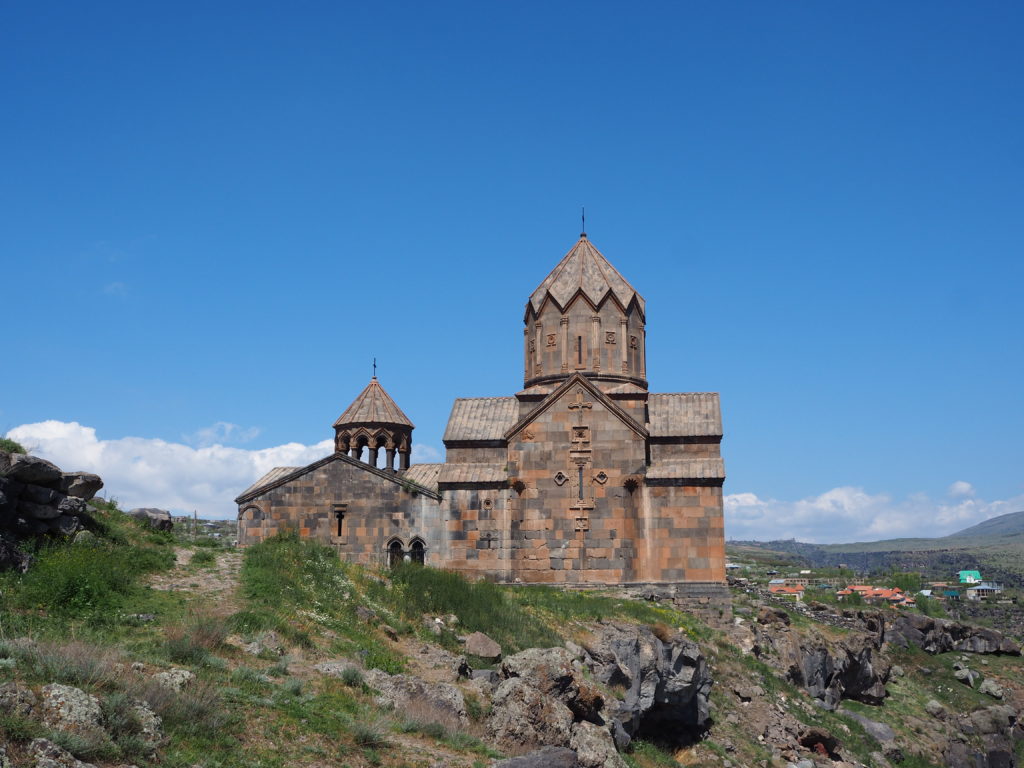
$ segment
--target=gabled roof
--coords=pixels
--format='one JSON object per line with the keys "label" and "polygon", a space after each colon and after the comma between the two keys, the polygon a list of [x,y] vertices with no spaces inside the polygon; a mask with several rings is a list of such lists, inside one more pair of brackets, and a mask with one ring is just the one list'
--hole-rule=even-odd
{"label": "gabled roof", "polygon": [[338,419],[333,426],[337,427],[353,424],[380,424],[399,425],[413,427],[412,423],[383,388],[375,375],[370,382]]}
{"label": "gabled roof", "polygon": [[515,423],[518,416],[518,402],[515,397],[490,397],[486,398],[460,398],[455,400],[443,438],[444,443],[455,442],[501,441],[506,430]]}
{"label": "gabled roof", "polygon": [[723,435],[719,397],[718,393],[651,393],[648,399],[648,409],[650,437],[719,436]]}
{"label": "gabled roof", "polygon": [[438,488],[438,477],[443,464],[437,463],[427,463],[423,464],[415,464],[400,473],[400,477],[436,492]]}
{"label": "gabled roof", "polygon": [[505,463],[456,463],[443,465],[438,481],[440,485],[479,484],[506,484],[508,480],[508,474]]}
{"label": "gabled roof", "polygon": [[548,295],[563,309],[570,303],[577,293],[582,293],[596,308],[610,293],[626,309],[635,299],[641,312],[645,311],[645,301],[628,282],[590,242],[584,232],[579,240],[531,295],[528,306],[533,308],[534,313],[538,313]]}
{"label": "gabled roof", "polygon": [[239,495],[239,497],[247,496],[267,486],[288,475],[301,469],[300,467],[275,467],[268,472]]}
{"label": "gabled roof", "polygon": [[503,434],[506,441],[510,439],[558,401],[566,391],[574,387],[580,387],[584,389],[604,407],[623,422],[623,424],[645,440],[648,436],[648,430],[639,423],[586,377],[577,372],[575,372],[525,416],[521,418]]}
{"label": "gabled roof", "polygon": [[336,452],[304,467],[296,468],[276,468],[266,475],[235,498],[235,503],[242,504],[274,488],[290,482],[332,462],[341,462],[393,483],[403,486],[411,485],[416,491],[440,500],[436,487],[429,487],[421,484],[416,477],[408,474],[409,470],[399,473],[377,468],[343,453]]}

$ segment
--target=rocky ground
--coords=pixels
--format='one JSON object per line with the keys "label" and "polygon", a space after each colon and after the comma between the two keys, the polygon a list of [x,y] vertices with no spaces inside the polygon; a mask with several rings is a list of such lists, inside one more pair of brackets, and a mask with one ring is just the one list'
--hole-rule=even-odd
{"label": "rocky ground", "polygon": [[[677,766],[840,768],[1002,767],[1019,765],[1024,743],[1017,716],[1024,705],[1024,677],[1019,645],[994,629],[890,611],[800,610],[757,594],[735,592],[735,622],[720,632],[657,605],[529,589],[494,591],[495,611],[519,611],[526,622],[504,636],[505,649],[482,631],[481,605],[471,606],[468,584],[433,582],[431,589],[467,589],[466,609],[409,614],[416,601],[390,574],[341,567],[332,555],[294,543],[275,554],[270,547],[249,554],[275,561],[250,568],[241,552],[212,540],[178,537],[110,515],[139,553],[160,550],[173,565],[141,577],[142,591],[127,597],[131,612],[83,619],[14,599],[25,577],[10,575],[0,588],[10,620],[0,619],[0,767],[55,768],[135,766],[331,766],[415,768],[651,768]],[[517,637],[550,637],[546,644],[524,646]]]}

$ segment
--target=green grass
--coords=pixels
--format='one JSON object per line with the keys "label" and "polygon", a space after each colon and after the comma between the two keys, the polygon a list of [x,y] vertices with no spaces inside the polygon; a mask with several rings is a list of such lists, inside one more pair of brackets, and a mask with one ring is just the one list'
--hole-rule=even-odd
{"label": "green grass", "polygon": [[0,437],[0,450],[10,453],[27,453],[26,449],[19,443],[11,439],[4,437]]}

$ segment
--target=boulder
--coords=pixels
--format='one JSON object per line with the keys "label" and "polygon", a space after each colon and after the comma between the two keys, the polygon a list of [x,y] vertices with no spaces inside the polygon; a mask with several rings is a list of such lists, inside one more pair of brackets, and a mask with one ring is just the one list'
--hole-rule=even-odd
{"label": "boulder", "polygon": [[187,685],[195,679],[195,674],[188,670],[177,668],[171,670],[154,674],[152,678],[157,684],[166,689],[175,692],[179,692]]}
{"label": "boulder", "polygon": [[140,726],[138,736],[144,744],[154,750],[163,742],[162,719],[143,701],[134,701],[131,710]]}
{"label": "boulder", "polygon": [[170,531],[173,527],[173,523],[170,511],[154,508],[136,508],[127,512],[130,516],[141,522],[148,524],[150,528],[157,530]]}
{"label": "boulder", "polygon": [[67,495],[81,498],[86,501],[91,500],[103,486],[103,481],[98,475],[84,472],[73,472],[71,473],[62,473],[59,490]]}
{"label": "boulder", "polygon": [[0,537],[0,571],[13,571],[26,574],[33,559],[30,555],[23,551],[12,541],[4,537]]}
{"label": "boulder", "polygon": [[15,453],[10,455],[10,464],[5,475],[9,478],[27,484],[31,484],[56,490],[60,489],[62,473],[59,467],[48,461],[32,455]]}
{"label": "boulder", "polygon": [[971,713],[968,720],[978,733],[985,735],[997,734],[1008,730],[1016,723],[1017,714],[1013,707],[1006,705],[994,705]]}
{"label": "boulder", "polygon": [[503,747],[515,749],[549,746],[567,747],[570,743],[573,723],[573,713],[554,696],[541,692],[523,677],[513,677],[503,681],[496,690],[492,698],[492,711],[486,722],[486,730],[490,739]]}
{"label": "boulder", "polygon": [[58,518],[62,514],[58,507],[45,504],[39,504],[22,499],[18,505],[17,511],[19,515],[37,520],[49,521]]}
{"label": "boulder", "polygon": [[481,632],[474,632],[466,637],[464,650],[466,654],[473,655],[491,661],[496,661],[500,660],[502,653],[501,646],[488,636]]}
{"label": "boulder", "polygon": [[946,710],[941,703],[934,699],[930,699],[925,705],[925,709],[928,714],[934,717],[938,718],[945,714]]}
{"label": "boulder", "polygon": [[33,484],[26,484],[21,493],[21,500],[37,504],[48,505],[52,504],[59,500],[63,496],[59,492],[53,489]]}
{"label": "boulder", "polygon": [[471,674],[471,679],[482,681],[491,687],[497,686],[500,682],[500,678],[498,674],[495,670],[485,669],[483,670],[473,670]]}
{"label": "boulder", "polygon": [[79,516],[86,513],[87,506],[86,501],[82,498],[74,496],[64,496],[58,500],[57,506],[58,510],[64,515]]}
{"label": "boulder", "polygon": [[625,699],[610,702],[611,730],[619,748],[623,749],[633,737],[648,733],[662,738],[668,733],[683,743],[698,739],[709,727],[709,696],[713,681],[706,662],[698,646],[687,638],[678,635],[667,642],[662,641],[647,627],[626,624],[608,623],[599,626],[588,644],[585,662],[597,680],[606,685],[625,689]]}
{"label": "boulder", "polygon": [[763,606],[758,609],[757,620],[760,624],[780,623],[788,626],[792,622],[787,612],[781,609],[768,606]]}
{"label": "boulder", "polygon": [[870,736],[883,745],[895,740],[895,733],[891,727],[886,724],[873,720],[859,713],[840,708],[838,711],[847,717],[859,723]]}
{"label": "boulder", "polygon": [[500,673],[503,678],[523,678],[539,691],[553,697],[568,707],[575,717],[600,724],[604,722],[599,714],[605,703],[602,693],[579,673],[573,663],[575,659],[571,652],[564,648],[552,648],[544,649],[532,648],[507,658],[501,664]]}
{"label": "boulder", "polygon": [[92,763],[85,763],[75,758],[72,754],[61,747],[46,739],[35,739],[28,745],[28,754],[33,761],[34,768],[97,768]]}
{"label": "boulder", "polygon": [[580,768],[576,753],[570,749],[562,747],[545,747],[524,755],[503,760],[494,764],[494,768]]}
{"label": "boulder", "polygon": [[72,536],[81,529],[81,523],[77,516],[62,515],[51,522],[51,530],[55,533],[62,536]]}
{"label": "boulder", "polygon": [[37,707],[38,699],[31,689],[13,682],[0,685],[0,713],[25,717],[31,716]]}
{"label": "boulder", "polygon": [[980,693],[985,694],[997,699],[1002,699],[1004,695],[1003,688],[991,678],[986,678],[981,684],[978,690]]}
{"label": "boulder", "polygon": [[903,647],[914,645],[931,654],[953,651],[969,652],[979,654],[996,654],[1021,655],[1020,646],[996,630],[964,624],[954,621],[934,618],[914,613],[902,613],[885,628],[885,641]]}
{"label": "boulder", "polygon": [[954,669],[953,674],[956,679],[971,688],[975,687],[975,681],[981,676],[977,673],[967,668],[962,668],[958,669]]}
{"label": "boulder", "polygon": [[468,721],[464,698],[460,689],[449,683],[428,683],[414,676],[402,674],[390,675],[380,670],[372,669],[364,672],[366,683],[379,692],[375,702],[380,706],[393,708],[403,715],[417,721],[438,723],[448,727],[464,726]]}
{"label": "boulder", "polygon": [[570,740],[570,746],[577,754],[578,763],[581,768],[627,768],[627,764],[618,754],[615,743],[608,729],[601,727],[589,722],[581,721],[573,725]]}
{"label": "boulder", "polygon": [[103,731],[100,704],[97,698],[77,688],[54,683],[43,687],[41,691],[41,711],[43,723],[49,728],[74,734],[85,735],[92,735]]}

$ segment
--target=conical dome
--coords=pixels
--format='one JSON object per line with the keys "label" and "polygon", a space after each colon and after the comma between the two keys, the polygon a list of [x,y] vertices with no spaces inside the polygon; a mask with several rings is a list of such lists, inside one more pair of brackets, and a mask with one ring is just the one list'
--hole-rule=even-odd
{"label": "conical dome", "polygon": [[552,386],[576,372],[598,382],[606,391],[624,384],[646,390],[644,350],[645,301],[633,287],[591,243],[584,232],[580,238],[531,295],[526,306],[524,318],[524,382],[527,389],[537,385]]}
{"label": "conical dome", "polygon": [[549,295],[563,310],[577,293],[582,292],[594,306],[599,306],[610,292],[625,310],[635,298],[642,315],[645,307],[645,301],[630,284],[592,244],[583,232],[578,241],[531,295],[529,304],[535,314],[539,314],[545,299]]}
{"label": "conical dome", "polygon": [[375,375],[369,383],[332,426],[337,427],[352,425],[367,425],[374,424],[403,426],[413,428],[413,424],[379,383]]}

